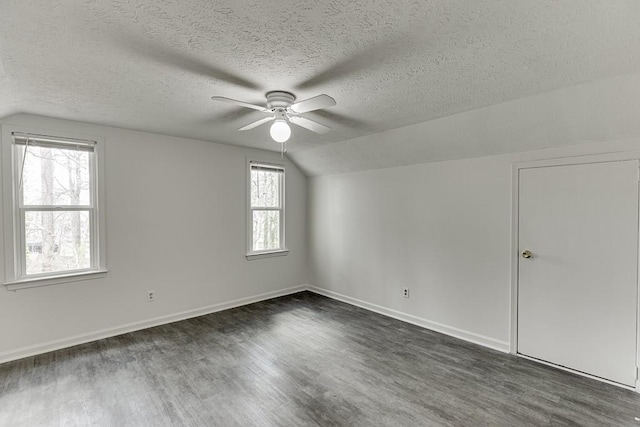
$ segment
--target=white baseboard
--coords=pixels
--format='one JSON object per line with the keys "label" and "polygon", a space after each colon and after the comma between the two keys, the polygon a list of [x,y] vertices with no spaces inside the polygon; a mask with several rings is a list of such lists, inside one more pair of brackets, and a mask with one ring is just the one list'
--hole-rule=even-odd
{"label": "white baseboard", "polygon": [[165,324],[200,316],[261,301],[308,290],[308,285],[302,285],[270,292],[199,308],[122,325],[114,328],[109,328],[34,345],[24,347],[0,353],[0,364],[19,359],[94,341]]}
{"label": "white baseboard", "polygon": [[7,362],[85,343],[157,326],[200,316],[265,300],[296,293],[306,290],[374,312],[444,334],[506,353],[509,352],[509,343],[421,318],[334,292],[306,284],[221,303],[123,325],[113,328],[109,328],[25,347],[0,353],[0,364]]}
{"label": "white baseboard", "polygon": [[312,286],[307,286],[309,291],[356,306],[371,311],[434,331],[483,346],[505,353],[509,353],[509,342],[498,340],[478,334],[432,321],[391,309],[354,298],[332,291]]}

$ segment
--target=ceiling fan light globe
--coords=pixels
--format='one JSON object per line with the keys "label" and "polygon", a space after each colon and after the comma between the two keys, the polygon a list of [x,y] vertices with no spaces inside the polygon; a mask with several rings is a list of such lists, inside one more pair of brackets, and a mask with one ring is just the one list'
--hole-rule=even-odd
{"label": "ceiling fan light globe", "polygon": [[270,134],[273,140],[280,143],[284,143],[289,139],[291,134],[291,130],[289,126],[285,120],[276,120],[272,125],[270,129]]}

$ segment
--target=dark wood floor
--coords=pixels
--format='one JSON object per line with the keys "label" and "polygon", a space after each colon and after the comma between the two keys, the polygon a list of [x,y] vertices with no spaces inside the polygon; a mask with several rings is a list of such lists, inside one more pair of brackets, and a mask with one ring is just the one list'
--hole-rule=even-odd
{"label": "dark wood floor", "polygon": [[484,348],[303,291],[296,294],[0,365],[0,426],[70,425],[155,426],[175,425],[200,426],[408,425],[453,426],[593,425],[640,426],[640,395],[618,388]]}

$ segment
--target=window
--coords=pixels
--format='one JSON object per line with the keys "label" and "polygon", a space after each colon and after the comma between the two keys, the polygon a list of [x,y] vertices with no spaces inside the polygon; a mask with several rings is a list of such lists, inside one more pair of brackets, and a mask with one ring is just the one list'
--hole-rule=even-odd
{"label": "window", "polygon": [[[102,204],[98,168],[99,147],[96,141],[57,137],[19,132],[4,132],[3,137],[3,159],[9,158],[10,164],[3,163],[4,196],[6,220],[4,237],[7,253],[11,255],[7,261],[7,286],[36,281],[104,272],[104,250],[103,219],[98,210]],[[9,139],[8,147],[5,139]]]}
{"label": "window", "polygon": [[248,231],[249,237],[248,256],[275,253],[286,253],[285,244],[284,183],[285,171],[284,166],[259,162],[249,161],[249,198]]}

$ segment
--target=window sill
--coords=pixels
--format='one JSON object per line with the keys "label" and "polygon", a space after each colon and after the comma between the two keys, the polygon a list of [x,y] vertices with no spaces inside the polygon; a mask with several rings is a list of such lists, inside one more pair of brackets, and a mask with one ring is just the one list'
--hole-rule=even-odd
{"label": "window sill", "polygon": [[285,250],[281,250],[266,252],[250,253],[246,255],[246,259],[248,260],[252,260],[266,258],[271,257],[284,256],[288,254],[289,250],[287,249],[283,249]]}
{"label": "window sill", "polygon": [[96,279],[105,277],[108,270],[93,270],[89,271],[85,271],[54,276],[30,278],[5,282],[4,285],[9,291],[13,291],[30,288],[46,286],[72,282]]}

